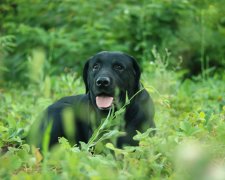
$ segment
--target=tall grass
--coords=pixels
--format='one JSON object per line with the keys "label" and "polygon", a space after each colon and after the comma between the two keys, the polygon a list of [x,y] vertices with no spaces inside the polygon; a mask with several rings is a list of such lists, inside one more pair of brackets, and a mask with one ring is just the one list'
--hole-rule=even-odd
{"label": "tall grass", "polygon": [[[58,148],[54,149],[43,158],[38,149],[31,147],[20,138],[25,136],[32,122],[43,109],[55,100],[63,96],[76,93],[77,94],[84,92],[83,82],[81,78],[74,79],[74,74],[68,74],[57,77],[55,76],[49,76],[51,95],[47,98],[43,98],[43,94],[40,92],[39,85],[33,85],[26,89],[15,85],[4,91],[0,91],[0,179],[105,179],[109,178],[118,179],[209,179],[225,179],[224,171],[225,167],[224,159],[225,155],[224,145],[225,130],[225,102],[224,75],[206,78],[204,81],[196,81],[186,80],[181,83],[180,79],[180,71],[168,70],[170,61],[168,57],[163,61],[164,55],[155,52],[156,61],[152,63],[145,63],[142,79],[144,86],[151,94],[155,103],[156,109],[155,121],[157,128],[157,133],[154,137],[149,137],[150,129],[143,133],[138,132],[134,139],[139,141],[139,146],[131,147],[127,146],[122,149],[115,148],[112,142],[120,133],[117,124],[119,124],[125,108],[121,108],[117,114],[112,110],[106,119],[102,121],[87,144],[81,144],[82,148],[72,145],[64,138],[59,139],[59,144]],[[99,150],[92,151],[91,147],[101,145]],[[127,98],[126,104],[130,102]],[[46,82],[42,80],[41,84]]]}

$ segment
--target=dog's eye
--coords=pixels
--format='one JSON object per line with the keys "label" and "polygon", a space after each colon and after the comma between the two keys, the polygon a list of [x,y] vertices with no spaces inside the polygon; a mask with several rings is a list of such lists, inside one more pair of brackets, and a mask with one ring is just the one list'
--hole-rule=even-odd
{"label": "dog's eye", "polygon": [[94,71],[99,69],[100,68],[100,64],[97,63],[93,65],[93,69]]}
{"label": "dog's eye", "polygon": [[112,67],[116,70],[117,70],[121,71],[125,69],[124,68],[123,66],[119,64],[116,64]]}

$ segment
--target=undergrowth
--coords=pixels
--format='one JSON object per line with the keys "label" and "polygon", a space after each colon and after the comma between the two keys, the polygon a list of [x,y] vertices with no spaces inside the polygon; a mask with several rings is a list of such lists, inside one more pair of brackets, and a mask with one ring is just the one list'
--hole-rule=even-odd
{"label": "undergrowth", "polygon": [[[168,70],[165,62],[160,60],[161,56],[157,56],[158,60],[144,65],[144,72],[142,78],[142,82],[153,98],[155,105],[156,112],[155,121],[157,128],[156,136],[150,137],[151,130],[150,129],[143,133],[138,132],[134,139],[139,141],[139,146],[133,147],[128,146],[121,149],[116,148],[111,142],[104,143],[104,140],[118,135],[119,131],[110,129],[112,124],[118,116],[108,117],[94,133],[88,144],[82,144],[80,148],[71,144],[64,138],[59,139],[59,146],[43,156],[36,148],[28,145],[24,140],[31,125],[38,116],[46,107],[57,99],[63,96],[82,93],[84,92],[83,83],[81,79],[74,74],[66,74],[59,77],[53,76],[48,77],[39,84],[31,84],[26,88],[19,87],[18,85],[9,84],[0,89],[0,145],[1,151],[0,162],[0,178],[7,179],[225,179],[225,144],[224,140],[225,136],[225,91],[224,84],[225,76],[217,75],[203,80],[199,79],[194,81],[188,79],[182,82],[180,79],[181,71]],[[90,151],[90,148],[98,144],[99,146],[98,151]]]}

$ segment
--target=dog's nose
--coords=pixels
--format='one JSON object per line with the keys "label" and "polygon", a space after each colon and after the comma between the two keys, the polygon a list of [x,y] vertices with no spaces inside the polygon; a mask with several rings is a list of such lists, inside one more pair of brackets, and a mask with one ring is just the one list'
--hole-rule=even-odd
{"label": "dog's nose", "polygon": [[110,85],[110,78],[108,77],[98,77],[96,81],[96,85],[99,87],[106,87]]}

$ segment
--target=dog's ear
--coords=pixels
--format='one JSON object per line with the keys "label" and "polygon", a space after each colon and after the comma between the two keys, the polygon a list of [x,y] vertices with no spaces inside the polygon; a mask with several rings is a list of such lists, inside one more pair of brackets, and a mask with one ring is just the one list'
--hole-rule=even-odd
{"label": "dog's ear", "polygon": [[138,91],[140,88],[140,80],[141,72],[140,67],[135,58],[131,56],[129,56],[131,59],[132,60],[134,73],[135,81],[134,87],[135,91]]}
{"label": "dog's ear", "polygon": [[83,70],[83,80],[85,84],[86,93],[88,93],[89,89],[88,75],[89,63],[90,59],[88,59],[85,64]]}
{"label": "dog's ear", "polygon": [[140,67],[136,60],[132,57],[133,61],[133,65],[135,76],[135,89],[137,92],[140,88],[140,80],[141,72]]}

